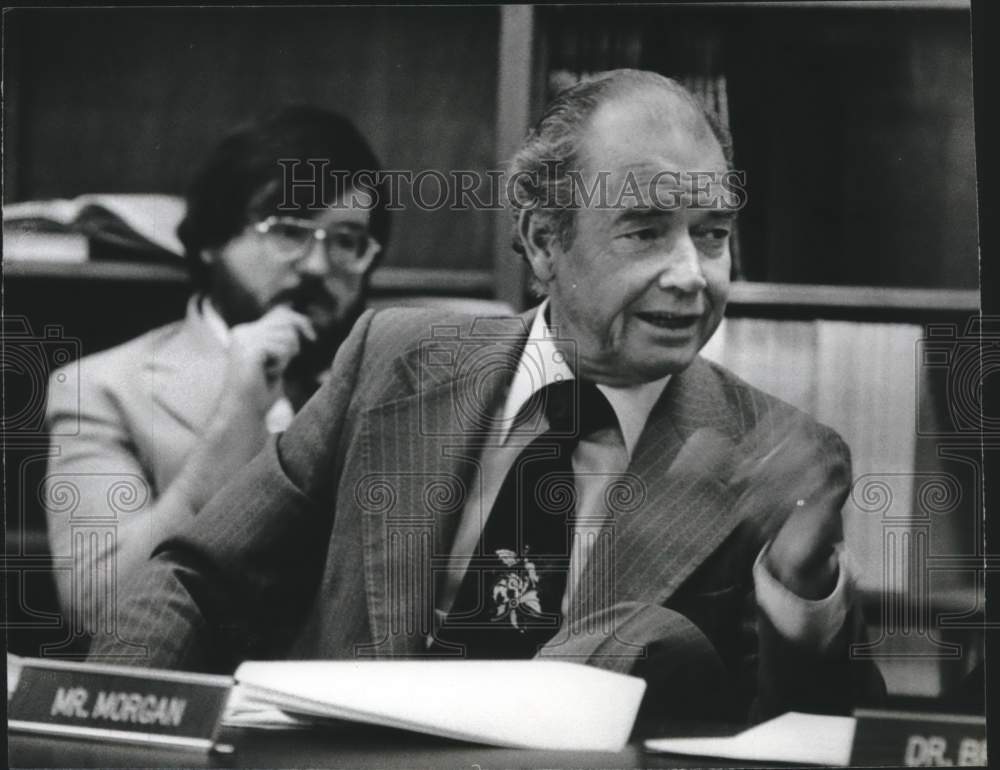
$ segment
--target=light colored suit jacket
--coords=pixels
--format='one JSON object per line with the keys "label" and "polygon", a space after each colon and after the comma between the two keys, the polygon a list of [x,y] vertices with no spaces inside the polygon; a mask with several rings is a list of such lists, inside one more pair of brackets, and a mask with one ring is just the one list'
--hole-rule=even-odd
{"label": "light colored suit jacket", "polygon": [[[303,409],[280,441],[270,442],[245,473],[233,479],[198,515],[196,525],[161,544],[146,578],[123,598],[119,614],[120,639],[147,647],[148,656],[134,662],[187,669],[228,670],[245,657],[383,658],[425,656],[437,591],[465,499],[480,492],[470,485],[488,420],[502,402],[530,324],[530,318],[475,318],[399,310],[363,315],[335,359],[334,375]],[[755,606],[752,577],[753,560],[782,523],[781,505],[769,518],[747,518],[739,508],[737,492],[716,476],[670,473],[680,452],[699,452],[698,431],[711,431],[737,442],[752,432],[771,442],[767,426],[784,424],[791,407],[748,386],[720,368],[699,358],[684,372],[674,375],[652,412],[612,506],[615,517],[606,539],[590,558],[577,591],[587,617],[579,624],[568,624],[538,653],[643,674],[652,685],[647,699],[661,709],[679,708],[687,716],[735,718],[787,709],[846,711],[870,680],[871,671],[849,665],[846,646],[855,628],[848,624],[825,652],[797,648],[782,640]],[[798,422],[810,441],[820,442],[835,482],[845,496],[850,478],[848,450],[833,432],[811,421]],[[99,639],[91,654],[100,660],[126,654],[119,640]]]}
{"label": "light colored suit jacket", "polygon": [[160,496],[182,468],[220,396],[225,353],[223,345],[198,318],[192,305],[185,319],[154,330],[117,347],[85,357],[71,366],[78,367],[78,377],[67,376],[69,369],[58,369],[50,376],[46,424],[53,443],[45,489],[48,531],[58,592],[62,608],[93,627],[111,606],[124,578],[143,568],[156,541],[150,539],[151,521],[189,520],[191,511],[164,510]]}

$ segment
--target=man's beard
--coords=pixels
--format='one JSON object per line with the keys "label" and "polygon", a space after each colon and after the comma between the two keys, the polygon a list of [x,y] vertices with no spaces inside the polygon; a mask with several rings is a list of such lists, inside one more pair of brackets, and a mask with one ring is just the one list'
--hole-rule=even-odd
{"label": "man's beard", "polygon": [[360,286],[351,305],[344,307],[339,305],[337,296],[331,294],[321,279],[305,275],[297,286],[282,292],[271,299],[268,308],[261,308],[254,298],[237,282],[222,273],[209,292],[214,305],[229,326],[255,321],[269,309],[281,305],[285,305],[309,318],[317,335],[315,342],[300,336],[301,352],[290,362],[285,374],[285,379],[296,383],[310,392],[317,377],[329,367],[338,348],[363,310],[364,284]]}
{"label": "man's beard", "polygon": [[285,378],[304,382],[314,380],[331,365],[334,355],[363,310],[362,293],[358,294],[352,305],[347,307],[337,307],[336,302],[319,282],[305,281],[299,287],[278,298],[278,303],[289,303],[292,309],[310,318],[310,306],[324,307],[324,313],[338,316],[335,323],[313,324],[318,337],[314,341],[302,338],[300,351],[286,369]]}

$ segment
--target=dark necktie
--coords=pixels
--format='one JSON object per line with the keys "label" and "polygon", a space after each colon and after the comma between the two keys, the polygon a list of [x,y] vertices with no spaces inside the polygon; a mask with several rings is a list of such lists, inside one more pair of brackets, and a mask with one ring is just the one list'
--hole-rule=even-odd
{"label": "dark necktie", "polygon": [[558,630],[572,547],[575,506],[575,483],[571,459],[579,439],[598,429],[616,423],[610,404],[592,382],[570,380],[547,386],[536,393],[526,409],[543,409],[550,427],[520,452],[501,486],[451,610],[436,636],[440,642],[463,646],[465,658],[530,658]]}

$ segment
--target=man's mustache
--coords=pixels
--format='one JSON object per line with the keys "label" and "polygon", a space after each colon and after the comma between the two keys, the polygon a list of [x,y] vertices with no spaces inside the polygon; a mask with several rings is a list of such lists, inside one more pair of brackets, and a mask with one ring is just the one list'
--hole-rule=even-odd
{"label": "man's mustache", "polygon": [[284,290],[275,296],[273,302],[275,304],[286,304],[296,311],[307,315],[310,305],[321,305],[332,313],[336,313],[339,308],[337,299],[327,288],[322,281],[314,279],[304,279],[295,287]]}

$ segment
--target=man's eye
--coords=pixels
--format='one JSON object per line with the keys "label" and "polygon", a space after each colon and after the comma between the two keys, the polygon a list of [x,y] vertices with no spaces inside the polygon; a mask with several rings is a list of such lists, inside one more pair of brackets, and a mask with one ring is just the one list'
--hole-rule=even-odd
{"label": "man's eye", "polygon": [[328,238],[333,245],[340,249],[347,251],[358,252],[363,251],[367,238],[364,234],[347,231],[336,231],[328,234]]}
{"label": "man's eye", "polygon": [[630,240],[643,241],[649,241],[655,239],[659,233],[653,228],[644,228],[629,232],[623,235],[623,237]]}
{"label": "man's eye", "polygon": [[286,223],[276,223],[270,226],[269,233],[274,237],[286,240],[298,242],[303,242],[314,234],[311,230],[297,225]]}
{"label": "man's eye", "polygon": [[709,228],[697,230],[694,233],[697,238],[706,238],[712,240],[723,240],[730,235],[729,229],[721,227],[716,228]]}

